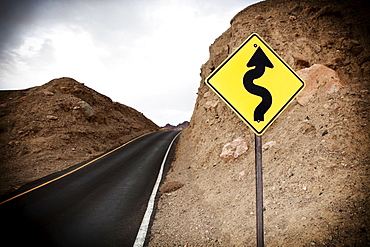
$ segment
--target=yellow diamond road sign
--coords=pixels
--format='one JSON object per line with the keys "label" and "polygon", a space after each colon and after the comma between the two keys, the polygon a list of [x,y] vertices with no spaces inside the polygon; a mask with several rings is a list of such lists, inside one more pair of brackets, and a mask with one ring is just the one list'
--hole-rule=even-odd
{"label": "yellow diamond road sign", "polygon": [[262,135],[266,130],[305,86],[304,82],[267,44],[261,37],[256,34],[252,34],[246,41],[212,72],[206,80],[206,82],[246,123],[257,135]]}

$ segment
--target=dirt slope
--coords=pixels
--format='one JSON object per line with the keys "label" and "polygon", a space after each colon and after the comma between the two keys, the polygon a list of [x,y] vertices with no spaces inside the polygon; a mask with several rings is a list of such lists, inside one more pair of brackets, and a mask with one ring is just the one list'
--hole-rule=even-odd
{"label": "dirt slope", "polygon": [[106,151],[134,137],[149,131],[158,130],[158,126],[134,109],[116,102],[70,78],[59,78],[51,81],[42,86],[18,91],[0,91],[0,187],[0,194],[11,191],[25,183],[37,179],[53,172],[62,170]]}
{"label": "dirt slope", "polygon": [[[364,1],[326,1],[268,0],[244,9],[231,20],[231,25],[210,47],[210,58],[201,68],[201,82],[194,111],[189,128],[182,133],[174,163],[165,181],[184,185],[162,193],[151,232],[149,246],[255,246],[255,204],[254,139],[253,134],[248,128],[204,83],[205,78],[235,49],[253,32],[257,32],[294,70],[322,68],[318,78],[309,81],[311,86],[304,92],[309,98],[301,104],[295,100],[267,131],[263,136],[264,149],[263,155],[265,224],[265,246],[370,246],[369,208],[369,163],[370,159],[369,126],[369,84],[370,76],[369,22],[367,17],[370,5]],[[224,145],[238,138],[250,148],[236,158],[220,158]],[[334,77],[326,78],[328,70],[340,79],[336,90],[329,90],[327,86]]]}

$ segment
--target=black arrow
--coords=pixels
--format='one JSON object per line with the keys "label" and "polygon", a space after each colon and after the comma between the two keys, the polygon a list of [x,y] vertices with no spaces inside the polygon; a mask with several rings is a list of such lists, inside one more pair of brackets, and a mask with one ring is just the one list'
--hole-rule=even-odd
{"label": "black arrow", "polygon": [[259,121],[264,121],[264,115],[271,106],[272,102],[272,97],[269,91],[265,88],[257,85],[253,83],[253,80],[259,78],[263,75],[265,71],[265,67],[273,68],[273,65],[260,47],[258,48],[247,64],[246,67],[251,67],[255,66],[255,68],[246,72],[243,78],[243,83],[246,90],[250,93],[261,97],[262,99],[261,103],[257,106],[254,112],[254,121],[261,122]]}

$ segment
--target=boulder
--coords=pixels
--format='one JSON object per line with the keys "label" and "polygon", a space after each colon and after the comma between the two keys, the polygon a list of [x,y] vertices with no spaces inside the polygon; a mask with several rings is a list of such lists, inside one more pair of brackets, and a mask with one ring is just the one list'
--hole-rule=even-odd
{"label": "boulder", "polygon": [[338,91],[343,85],[336,71],[333,70],[324,65],[319,64],[315,64],[308,68],[302,69],[297,71],[297,74],[305,81],[306,85],[305,89],[297,96],[297,100],[300,105],[304,105],[308,103],[313,96],[319,91],[325,94],[331,94]]}

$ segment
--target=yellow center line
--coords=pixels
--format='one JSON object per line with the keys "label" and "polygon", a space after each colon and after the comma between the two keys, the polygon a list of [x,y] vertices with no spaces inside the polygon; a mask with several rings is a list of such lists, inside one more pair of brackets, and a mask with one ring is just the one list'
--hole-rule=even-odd
{"label": "yellow center line", "polygon": [[14,196],[8,199],[1,202],[0,205],[1,205],[12,200],[21,196],[37,189],[51,183],[64,177],[75,172],[88,165],[116,151],[121,148],[138,139],[142,137],[151,133],[153,132],[149,132],[142,135],[131,140],[116,148],[100,156],[81,166],[73,170],[58,177],[44,183]]}

